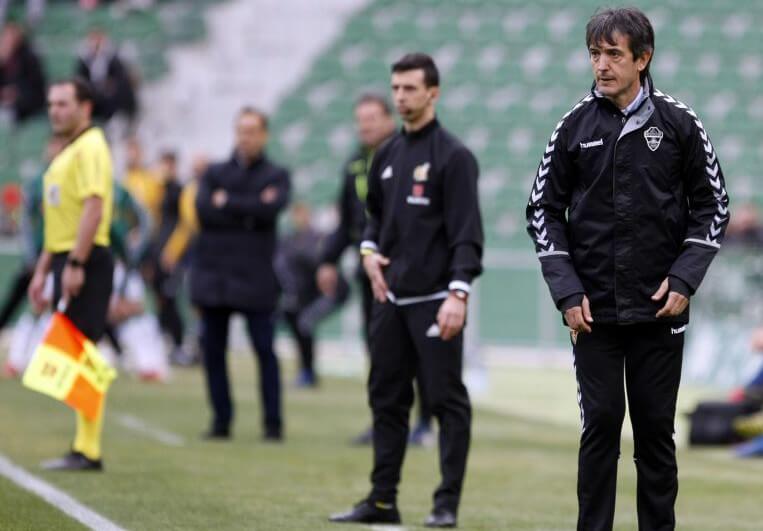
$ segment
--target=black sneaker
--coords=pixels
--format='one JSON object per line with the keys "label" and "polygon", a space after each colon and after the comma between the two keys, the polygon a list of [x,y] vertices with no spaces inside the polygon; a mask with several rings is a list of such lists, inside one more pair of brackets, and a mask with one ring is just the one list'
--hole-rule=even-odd
{"label": "black sneaker", "polygon": [[457,528],[457,519],[455,513],[445,509],[436,509],[428,516],[424,523],[424,527],[435,528]]}
{"label": "black sneaker", "polygon": [[103,471],[103,466],[102,459],[94,460],[87,457],[79,452],[73,451],[63,457],[46,461],[40,465],[43,470],[54,471]]}
{"label": "black sneaker", "polygon": [[271,428],[266,428],[263,437],[263,441],[270,443],[282,443],[284,438],[282,430],[279,428],[269,427]]}
{"label": "black sneaker", "polygon": [[231,439],[231,434],[229,429],[217,429],[213,428],[208,431],[201,434],[201,439],[207,441],[223,441]]}
{"label": "black sneaker", "polygon": [[374,502],[370,500],[363,500],[350,510],[346,512],[333,514],[329,518],[329,522],[342,523],[361,523],[384,524],[401,524],[401,517],[399,511],[394,503]]}

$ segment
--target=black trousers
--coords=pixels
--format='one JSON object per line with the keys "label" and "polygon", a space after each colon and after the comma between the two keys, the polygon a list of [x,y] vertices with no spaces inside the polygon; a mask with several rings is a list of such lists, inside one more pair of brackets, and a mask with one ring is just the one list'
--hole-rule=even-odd
{"label": "black trousers", "polygon": [[370,500],[390,503],[395,501],[408,438],[410,410],[414,400],[413,379],[418,377],[425,398],[439,424],[439,455],[442,480],[434,495],[434,507],[457,512],[461,494],[470,442],[471,408],[468,394],[462,380],[463,338],[462,334],[447,342],[432,336],[431,329],[442,301],[438,300],[405,306],[374,303],[370,329],[371,365],[368,387],[370,404],[373,414],[374,467],[371,475],[372,489]]}
{"label": "black trousers", "polygon": [[284,319],[288,327],[297,343],[299,352],[301,369],[315,377],[314,356],[314,336],[312,331],[303,330],[299,325],[299,313],[288,311],[283,313]]}
{"label": "black trousers", "polygon": [[651,323],[629,325],[592,324],[592,334],[578,334],[574,353],[582,426],[579,459],[578,482],[579,515],[577,529],[586,531],[612,530],[615,505],[617,464],[620,453],[621,426],[624,418],[626,393],[634,436],[634,459],[637,471],[637,505],[639,530],[648,531],[671,530],[675,528],[674,507],[678,489],[676,456],[673,437],[677,395],[680,381],[685,326],[675,324]]}
{"label": "black trousers", "polygon": [[[227,363],[227,348],[230,317],[236,310],[230,308],[214,307],[202,307],[201,312],[202,324],[201,341],[204,357],[204,365],[210,401],[213,409],[212,430],[228,430],[233,419],[234,409],[231,397]],[[260,393],[264,414],[264,427],[267,432],[280,432],[282,425],[280,367],[273,347],[275,323],[273,314],[269,312],[246,311],[242,313],[245,318],[250,339],[259,361],[259,381]]]}
{"label": "black trousers", "polygon": [[183,319],[178,306],[177,294],[180,282],[180,275],[178,271],[172,274],[165,273],[159,264],[155,264],[154,268],[153,287],[157,300],[157,306],[158,318],[160,329],[171,337],[173,344],[176,348],[182,346],[185,326]]}
{"label": "black trousers", "polygon": [[[65,314],[80,331],[93,342],[97,342],[102,336],[105,330],[109,303],[113,285],[113,276],[114,264],[110,249],[102,246],[94,246],[87,261],[84,265],[85,281],[79,294],[68,303]],[[51,267],[54,280],[54,292],[53,303],[55,309],[61,296],[61,277],[68,258],[68,252],[53,254]]]}
{"label": "black trousers", "polygon": [[301,365],[301,369],[315,378],[314,353],[315,334],[318,326],[321,322],[345,302],[349,294],[349,286],[344,279],[340,277],[340,281],[335,296],[331,297],[320,295],[306,301],[300,301],[298,307],[283,312],[284,320],[298,344]]}
{"label": "black trousers", "polygon": [[[371,352],[370,339],[370,327],[372,315],[372,310],[375,303],[372,289],[370,281],[365,273],[361,271],[358,276],[359,282],[361,288],[364,331],[365,338],[369,353]],[[416,378],[419,413],[419,417],[417,422],[421,426],[429,427],[431,425],[432,413],[429,406],[420,380]]]}

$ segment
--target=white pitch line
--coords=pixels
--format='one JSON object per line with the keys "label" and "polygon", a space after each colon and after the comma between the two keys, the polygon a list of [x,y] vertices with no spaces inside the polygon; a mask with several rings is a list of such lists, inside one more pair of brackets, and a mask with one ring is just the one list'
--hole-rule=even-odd
{"label": "white pitch line", "polygon": [[0,474],[25,490],[36,495],[48,503],[89,528],[98,531],[125,531],[123,528],[85,506],[67,494],[46,482],[14,464],[0,453]]}
{"label": "white pitch line", "polygon": [[181,436],[153,426],[139,418],[129,414],[118,414],[116,417],[117,421],[124,427],[153,439],[167,446],[180,447],[185,445],[185,440]]}

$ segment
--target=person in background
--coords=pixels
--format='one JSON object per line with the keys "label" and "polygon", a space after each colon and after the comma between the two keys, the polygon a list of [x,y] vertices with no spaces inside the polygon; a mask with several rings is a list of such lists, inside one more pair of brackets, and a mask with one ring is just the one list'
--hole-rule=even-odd
{"label": "person in background", "polygon": [[0,107],[10,111],[16,124],[22,122],[29,118],[43,113],[46,105],[46,82],[42,63],[21,26],[13,21],[4,26],[0,32]]}
{"label": "person in background", "polygon": [[[64,146],[64,140],[54,136],[47,141],[44,157],[46,162],[45,169],[24,183],[21,223],[22,262],[10,285],[0,308],[0,330],[6,327],[25,301],[28,285],[32,278],[37,260],[42,250],[43,242],[43,177],[47,167]],[[12,343],[17,346],[10,349],[8,357],[3,365],[3,375],[7,377],[18,377],[27,365],[32,335],[40,314],[33,311],[31,315],[22,316],[21,326],[14,328],[14,339]]]}
{"label": "person in background", "polygon": [[126,62],[121,58],[116,47],[104,30],[95,27],[88,34],[78,57],[75,71],[76,75],[80,76],[90,81],[94,88],[97,98],[94,117],[100,121],[107,122],[118,113],[125,116],[129,124],[134,123],[138,110],[135,81]]}
{"label": "person in background", "polygon": [[297,342],[300,358],[300,370],[296,383],[297,387],[317,387],[318,379],[314,364],[314,336],[318,323],[343,304],[348,297],[349,287],[346,281],[340,276],[331,296],[324,295],[318,289],[315,282],[318,257],[325,237],[311,226],[311,212],[306,203],[297,203],[291,208],[292,232],[280,242],[275,264],[282,291],[281,307],[285,321]]}
{"label": "person in background", "polygon": [[161,180],[155,171],[150,170],[145,163],[142,145],[136,137],[132,137],[126,141],[127,161],[127,167],[123,184],[128,191],[148,212],[154,232],[158,230],[161,219],[161,208],[164,188]]}
{"label": "person in background", "polygon": [[[120,271],[115,271],[114,292],[112,298],[111,306],[118,304],[125,296],[128,280],[135,270],[139,272],[140,265],[149,253],[151,242],[151,222],[147,212],[120,183],[114,182],[114,211],[110,228],[111,248],[114,255],[120,262]],[[122,344],[114,328],[113,319],[108,319],[105,334],[119,356],[122,352]]]}
{"label": "person in background", "polygon": [[152,253],[152,287],[156,296],[158,317],[161,329],[172,341],[171,361],[178,365],[189,365],[190,357],[185,351],[183,344],[185,325],[178,306],[178,293],[181,286],[181,276],[175,272],[165,270],[161,262],[163,251],[178,223],[179,218],[180,198],[182,188],[178,178],[177,158],[175,153],[171,151],[166,151],[160,155],[159,174],[164,187],[162,195],[160,222],[154,243],[154,249]]}
{"label": "person in background", "polygon": [[235,125],[236,147],[231,157],[223,162],[211,165],[200,181],[196,204],[200,227],[196,251],[191,269],[191,301],[200,308],[202,324],[202,345],[205,371],[213,417],[210,428],[204,437],[217,440],[230,438],[234,412],[227,372],[227,354],[230,317],[236,312],[243,315],[260,366],[259,381],[264,417],[264,440],[274,442],[283,440],[280,369],[274,348],[275,311],[279,293],[278,283],[273,264],[277,241],[277,222],[290,197],[290,179],[288,171],[271,162],[265,153],[268,136],[268,120],[265,114],[251,107],[245,107],[238,114]]}
{"label": "person in background", "polygon": [[209,166],[209,161],[206,155],[198,154],[193,157],[192,164],[192,179],[184,185],[179,198],[179,217],[174,229],[161,251],[160,263],[165,271],[172,273],[183,262],[191,263],[194,250],[194,242],[199,230],[199,224],[195,204],[198,191],[199,182]]}
{"label": "person in background", "polygon": [[[160,267],[170,275],[179,275],[184,276],[185,270],[193,264],[196,251],[196,240],[199,230],[199,223],[195,204],[200,180],[209,166],[209,160],[205,154],[196,154],[192,160],[192,178],[182,189],[179,202],[179,218],[174,230],[161,250]],[[183,358],[175,359],[174,362],[181,365],[190,365],[197,364],[201,358],[201,340],[198,319],[198,311],[196,311],[195,319],[190,326],[193,330],[194,340],[187,350],[182,350]]]}

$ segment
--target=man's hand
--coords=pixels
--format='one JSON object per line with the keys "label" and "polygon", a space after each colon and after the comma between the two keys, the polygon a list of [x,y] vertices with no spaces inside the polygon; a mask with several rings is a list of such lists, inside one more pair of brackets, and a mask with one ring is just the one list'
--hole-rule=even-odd
{"label": "man's hand", "polygon": [[363,267],[371,283],[373,293],[376,300],[381,303],[386,303],[388,288],[381,268],[388,266],[390,262],[388,258],[378,253],[374,253],[363,257]]}
{"label": "man's hand", "polygon": [[440,336],[442,340],[447,341],[458,335],[464,327],[466,315],[466,302],[452,294],[449,294],[440,307],[437,316],[437,322],[440,329]]}
{"label": "man's hand", "polygon": [[673,291],[668,292],[669,290],[669,283],[668,278],[664,279],[659,288],[651,297],[653,301],[659,301],[664,298],[667,293],[668,295],[667,300],[664,306],[657,312],[656,316],[657,318],[668,317],[674,317],[682,314],[688,305],[689,299],[680,293]]}
{"label": "man's hand", "polygon": [[213,192],[212,197],[212,203],[215,208],[223,208],[227,202],[228,198],[228,195],[226,191],[222,189],[218,189]]}
{"label": "man's hand", "polygon": [[277,200],[278,196],[278,188],[272,185],[266,187],[260,194],[260,200],[265,204],[272,204]]}
{"label": "man's hand", "polygon": [[0,91],[0,102],[4,105],[12,105],[16,102],[18,95],[16,88],[12,86],[5,86]]}
{"label": "man's hand", "polygon": [[582,305],[573,307],[565,311],[564,316],[567,323],[570,329],[578,333],[582,332],[589,333],[593,330],[590,325],[593,321],[590,309],[590,304],[588,298],[584,294],[583,298]]}
{"label": "man's hand", "polygon": [[328,263],[320,265],[316,273],[316,283],[321,293],[327,297],[334,297],[338,281],[338,274],[337,267],[333,264]]}
{"label": "man's hand", "polygon": [[160,260],[160,266],[163,272],[170,273],[174,272],[177,265],[177,261],[167,253],[162,253]]}
{"label": "man's hand", "polygon": [[46,278],[46,274],[36,272],[33,276],[28,287],[28,296],[34,312],[36,314],[42,313],[48,301],[46,301],[43,294],[44,292]]}
{"label": "man's hand", "polygon": [[85,281],[84,267],[74,267],[68,264],[64,268],[61,279],[62,298],[71,302],[72,299],[79,295],[80,292]]}

